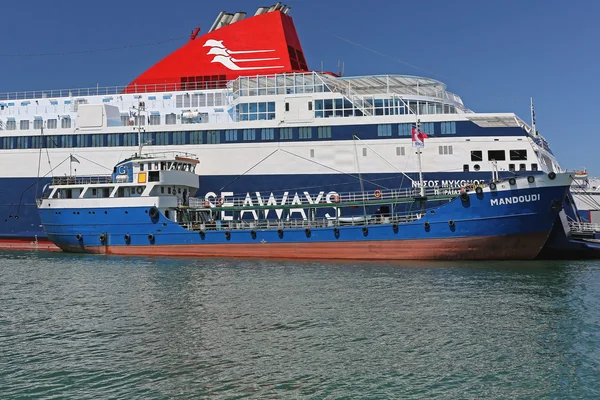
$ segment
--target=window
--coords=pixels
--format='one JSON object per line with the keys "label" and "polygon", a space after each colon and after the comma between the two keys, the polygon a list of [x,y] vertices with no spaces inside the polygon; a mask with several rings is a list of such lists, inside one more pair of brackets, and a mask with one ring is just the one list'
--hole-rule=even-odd
{"label": "window", "polygon": [[261,140],[274,140],[274,129],[272,128],[266,128],[261,130]]}
{"label": "window", "polygon": [[503,150],[489,150],[488,153],[488,160],[491,161],[503,161],[506,159],[505,156],[505,151]]}
{"label": "window", "polygon": [[281,128],[280,131],[280,140],[291,140],[293,137],[293,132],[292,128]]}
{"label": "window", "polygon": [[46,142],[46,148],[54,148],[58,147],[57,140],[57,136],[51,135],[47,135],[49,136],[45,136]]}
{"label": "window", "polygon": [[411,136],[412,124],[408,123],[402,123],[398,125],[399,129],[399,136]]}
{"label": "window", "polygon": [[31,138],[31,148],[41,148],[42,146],[42,140],[41,136],[34,136],[32,137]]}
{"label": "window", "polygon": [[313,106],[312,102],[308,102],[308,110],[311,111],[313,110]]}
{"label": "window", "polygon": [[27,120],[21,120],[20,123],[20,130],[29,130],[29,121]]}
{"label": "window", "polygon": [[149,125],[160,125],[161,121],[160,119],[160,115],[156,114],[151,114],[149,118]]}
{"label": "window", "polygon": [[176,124],[176,119],[177,121],[176,115],[175,113],[165,114],[165,123],[168,125],[172,125]]}
{"label": "window", "polygon": [[299,139],[311,139],[312,137],[312,127],[300,127],[299,130]]}
{"label": "window", "polygon": [[133,146],[137,145],[137,134],[133,133],[126,133],[124,134],[123,135],[123,146]]}
{"label": "window", "polygon": [[[206,131],[207,137],[206,143],[209,144],[216,144],[220,143],[220,131],[216,130],[218,131]],[[237,132],[236,135],[237,137]]]}
{"label": "window", "polygon": [[478,150],[474,151],[471,151],[471,161],[476,162],[481,162],[482,160],[482,151]]}
{"label": "window", "polygon": [[127,126],[129,125],[129,121],[130,119],[128,114],[121,114],[121,125],[123,126]]}
{"label": "window", "polygon": [[190,144],[202,144],[203,142],[203,132],[201,131],[190,131],[189,133],[190,137],[189,142],[190,140]]}
{"label": "window", "polygon": [[468,164],[464,164],[463,167],[463,172],[469,172],[469,166]]}
{"label": "window", "polygon": [[243,140],[248,141],[252,141],[256,139],[255,130],[256,129],[244,129],[243,132]]}
{"label": "window", "polygon": [[428,122],[430,123],[421,123],[420,126],[420,131],[425,133],[428,134],[432,135],[435,133],[434,130],[434,123],[432,122]]}
{"label": "window", "polygon": [[285,111],[288,112],[290,111],[290,107],[288,102],[286,102],[285,105]]}
{"label": "window", "polygon": [[43,127],[43,120],[41,119],[34,119],[33,125],[33,129],[39,130],[40,129]]}
{"label": "window", "polygon": [[405,154],[405,148],[403,147],[396,147],[396,152],[397,156],[404,156]]}
{"label": "window", "polygon": [[94,147],[104,147],[104,136],[106,135],[100,134],[92,134],[91,137],[91,146]]}
{"label": "window", "polygon": [[2,148],[5,149],[13,149],[14,147],[14,142],[13,137],[6,137],[2,138]]}
{"label": "window", "polygon": [[378,133],[377,131],[378,136],[391,136],[392,134],[392,128],[391,124],[381,124],[377,126],[378,130]]}
{"label": "window", "polygon": [[69,148],[73,147],[73,139],[72,135],[65,135],[61,136],[61,147],[65,148]]}
{"label": "window", "polygon": [[532,163],[531,166],[531,170],[534,171],[538,171],[538,165],[536,163]]}
{"label": "window", "polygon": [[134,125],[137,126],[144,126],[146,123],[146,119],[145,115],[137,115],[136,117],[135,115],[135,120]]}
{"label": "window", "polygon": [[70,129],[71,127],[71,119],[68,117],[61,119],[61,128],[64,129]]}
{"label": "window", "polygon": [[16,130],[16,121],[14,120],[8,120],[6,123],[6,129],[9,130]]}
{"label": "window", "polygon": [[185,145],[186,143],[185,136],[186,132],[173,132],[173,144],[176,145]]}
{"label": "window", "polygon": [[56,129],[57,127],[57,119],[48,119],[47,122],[47,129]]}
{"label": "window", "polygon": [[520,164],[519,169],[521,171],[525,171],[526,169],[526,164]]}
{"label": "window", "polygon": [[515,164],[509,164],[509,171],[514,172],[515,170]]}
{"label": "window", "polygon": [[243,103],[236,106],[236,111],[239,116],[239,120],[243,121],[266,120],[270,120],[275,119],[275,102],[259,102],[257,103]]}
{"label": "window", "polygon": [[143,173],[144,169],[144,163],[140,163],[140,171],[142,171]]}
{"label": "window", "polygon": [[325,127],[318,127],[318,138],[331,138],[331,127],[329,126]]}
{"label": "window", "polygon": [[21,136],[16,138],[17,143],[16,148],[21,149],[25,149],[29,147],[28,139],[29,138],[25,136]]}
{"label": "window", "polygon": [[107,134],[107,146],[112,147],[117,147],[121,145],[120,142],[120,134]]}
{"label": "window", "polygon": [[451,155],[453,154],[453,150],[452,146],[445,145],[443,146],[439,146],[439,154],[442,155]]}
{"label": "window", "polygon": [[510,150],[509,152],[510,156],[510,160],[513,161],[527,160],[527,150],[525,149],[521,150]]}
{"label": "window", "polygon": [[456,122],[441,122],[441,134],[456,134]]}
{"label": "window", "polygon": [[225,141],[237,141],[237,130],[233,129],[235,130],[226,130],[225,133]]}
{"label": "window", "polygon": [[163,146],[171,144],[170,141],[170,136],[171,132],[157,132],[156,135],[156,145],[163,145]]}

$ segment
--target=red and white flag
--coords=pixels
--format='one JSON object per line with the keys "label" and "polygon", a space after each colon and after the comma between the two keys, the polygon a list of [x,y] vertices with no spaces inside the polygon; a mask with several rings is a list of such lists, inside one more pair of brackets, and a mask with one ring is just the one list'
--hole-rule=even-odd
{"label": "red and white flag", "polygon": [[427,134],[421,131],[415,126],[412,129],[412,146],[418,148],[424,148],[424,138],[428,138]]}

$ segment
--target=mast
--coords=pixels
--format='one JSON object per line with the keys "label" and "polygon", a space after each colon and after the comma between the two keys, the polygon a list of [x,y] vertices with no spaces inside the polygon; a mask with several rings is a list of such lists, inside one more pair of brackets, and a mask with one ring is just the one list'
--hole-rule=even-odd
{"label": "mast", "polygon": [[531,112],[532,130],[534,135],[537,135],[536,122],[535,117],[535,113],[533,103],[533,99],[534,98],[530,97],[530,108]]}
{"label": "mast", "polygon": [[[419,176],[420,196],[423,197],[425,196],[425,191],[423,177],[422,169],[421,148],[417,147],[418,162]],[[418,113],[417,115],[417,120],[416,125],[417,133],[420,132],[420,119],[418,119]]]}

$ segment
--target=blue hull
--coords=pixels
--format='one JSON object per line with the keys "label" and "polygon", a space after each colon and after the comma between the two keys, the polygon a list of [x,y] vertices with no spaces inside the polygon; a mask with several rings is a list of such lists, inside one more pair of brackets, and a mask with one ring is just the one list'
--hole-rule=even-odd
{"label": "blue hull", "polygon": [[[458,198],[444,205],[431,208],[418,220],[402,223],[371,223],[365,226],[313,226],[307,229],[307,221],[295,220],[281,222],[273,221],[272,229],[239,228],[236,223],[223,221],[220,229],[202,231],[185,229],[161,214],[155,219],[150,217],[148,208],[139,207],[86,209],[82,208],[41,209],[40,214],[49,238],[64,251],[144,255],[248,257],[358,259],[528,259],[537,256],[552,229],[558,214],[558,206],[569,188],[558,186],[476,194],[470,194],[468,202]],[[514,203],[504,203],[506,197],[514,199]]]}

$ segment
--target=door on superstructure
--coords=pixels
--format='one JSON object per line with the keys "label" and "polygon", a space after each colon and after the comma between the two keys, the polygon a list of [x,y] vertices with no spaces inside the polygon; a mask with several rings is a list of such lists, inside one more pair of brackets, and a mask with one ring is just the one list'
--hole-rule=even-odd
{"label": "door on superstructure", "polygon": [[301,96],[297,97],[291,97],[285,98],[284,109],[284,122],[309,122],[313,121],[314,117],[314,113],[313,109],[314,105],[313,98],[312,96]]}

